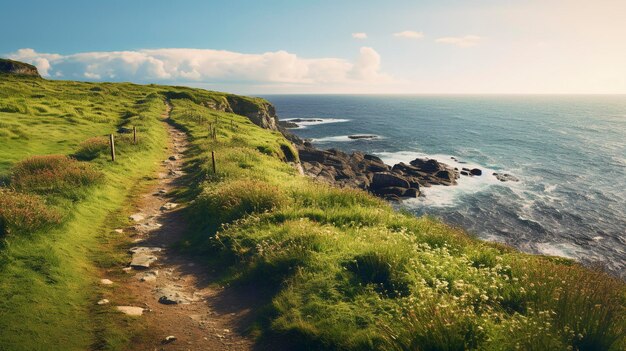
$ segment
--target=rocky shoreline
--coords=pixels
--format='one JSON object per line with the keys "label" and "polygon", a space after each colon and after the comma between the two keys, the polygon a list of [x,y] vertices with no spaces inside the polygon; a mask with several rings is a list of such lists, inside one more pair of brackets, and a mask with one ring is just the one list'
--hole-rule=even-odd
{"label": "rocky shoreline", "polygon": [[[289,129],[300,127],[297,123],[308,122],[321,122],[321,119],[294,119],[283,121],[278,120],[272,105],[271,109],[258,114],[263,116],[264,123],[253,122],[266,128],[277,130],[293,143],[299,152],[300,162],[304,175],[338,187],[362,189],[387,200],[399,202],[403,199],[424,196],[421,188],[435,186],[452,186],[457,185],[458,180],[463,177],[479,177],[484,176],[482,170],[477,168],[464,168],[454,167],[434,159],[422,158],[416,158],[407,164],[402,162],[394,165],[387,165],[377,156],[360,152],[346,153],[337,149],[322,150],[313,146],[310,141],[305,141],[293,133]],[[491,173],[494,177],[503,182],[519,180],[514,176],[504,173]],[[364,139],[373,139],[379,136],[364,134],[349,136],[353,140]],[[450,159],[460,164],[464,163],[454,157]]]}

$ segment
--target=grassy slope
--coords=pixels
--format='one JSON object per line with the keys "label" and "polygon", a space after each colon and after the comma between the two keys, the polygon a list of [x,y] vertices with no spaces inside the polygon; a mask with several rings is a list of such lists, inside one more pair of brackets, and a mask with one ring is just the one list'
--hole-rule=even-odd
{"label": "grassy slope", "polygon": [[[173,119],[191,133],[196,159],[192,163],[198,182],[189,192],[196,197],[189,214],[195,228],[184,245],[191,251],[204,256],[209,265],[224,272],[224,281],[233,284],[253,284],[255,290],[265,288],[271,297],[267,311],[255,329],[261,343],[283,343],[294,349],[363,349],[442,350],[482,349],[498,350],[621,349],[625,347],[625,290],[623,282],[562,259],[526,255],[505,247],[472,239],[463,232],[431,219],[396,212],[387,204],[362,192],[329,188],[301,177],[283,161],[280,144],[285,142],[281,135],[258,129],[239,117],[207,110],[184,100],[174,100]],[[207,124],[214,121],[219,120],[217,141],[208,137]],[[217,154],[217,174],[212,173],[210,150]]]}
{"label": "grassy slope", "polygon": [[0,76],[0,142],[3,146],[0,150],[0,175],[8,177],[12,163],[34,155],[59,154],[71,154],[80,149],[79,144],[87,139],[114,132],[121,123],[129,123],[138,127],[141,141],[137,146],[120,141],[118,149],[118,163],[110,163],[105,152],[89,162],[105,174],[105,181],[96,187],[84,190],[81,199],[68,200],[54,195],[47,196],[47,201],[64,212],[65,220],[61,225],[52,229],[27,235],[12,235],[4,239],[0,255],[0,345],[12,350],[60,349],[67,350],[83,350],[95,343],[94,333],[98,319],[93,317],[93,303],[97,296],[97,274],[93,262],[103,234],[112,231],[111,224],[104,221],[122,206],[135,182],[141,178],[150,175],[163,155],[162,145],[167,136],[159,118],[165,107],[161,97],[146,98],[151,89],[127,84],[97,84],[51,81],[27,77]]}
{"label": "grassy slope", "polygon": [[[174,104],[173,119],[192,136],[192,161],[188,165],[196,181],[182,195],[194,200],[188,211],[195,228],[181,247],[206,258],[208,265],[221,267],[226,282],[264,288],[269,296],[268,307],[255,330],[262,342],[290,343],[296,349],[413,349],[432,350],[472,348],[489,349],[565,349],[569,346],[581,349],[619,349],[624,347],[624,283],[582,268],[568,261],[525,255],[500,246],[477,241],[456,230],[431,219],[395,212],[385,203],[362,192],[328,188],[304,178],[283,161],[290,146],[280,134],[258,128],[244,117],[213,110],[204,106],[224,106],[227,95],[186,88],[46,81],[32,78],[0,77],[0,175],[7,175],[12,164],[32,154],[74,153],[82,140],[109,133],[122,123],[138,124],[145,139],[139,147],[121,144],[119,163],[111,164],[104,153],[91,162],[106,174],[106,183],[88,191],[78,203],[50,198],[72,213],[62,226],[51,231],[6,239],[0,255],[0,344],[10,349],[85,349],[91,345],[122,349],[125,335],[116,333],[107,309],[91,310],[98,291],[93,263],[116,264],[93,254],[101,255],[102,241],[122,240],[110,232],[121,220],[116,216],[135,181],[150,174],[163,153],[164,131],[158,120],[164,95]],[[217,122],[217,140],[208,139],[208,124]],[[217,174],[211,173],[210,150],[217,152]]]}

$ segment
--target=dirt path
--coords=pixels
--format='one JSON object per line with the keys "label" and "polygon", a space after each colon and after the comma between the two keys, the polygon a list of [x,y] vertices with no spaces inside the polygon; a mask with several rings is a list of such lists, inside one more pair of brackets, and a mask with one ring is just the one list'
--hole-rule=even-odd
{"label": "dirt path", "polygon": [[[129,233],[137,246],[130,251],[132,263],[124,269],[128,274],[122,288],[128,297],[130,306],[144,309],[125,309],[131,313],[142,313],[137,322],[143,324],[145,332],[131,344],[131,350],[252,350],[253,340],[243,335],[253,319],[252,315],[255,308],[255,299],[252,294],[221,287],[215,285],[206,266],[169,248],[182,238],[187,225],[179,211],[185,204],[175,204],[169,195],[184,179],[183,165],[188,143],[186,134],[168,124],[170,158],[164,161],[160,171],[158,184],[141,196],[137,213],[130,217],[136,222],[133,227],[123,230]],[[170,105],[164,117],[169,117]]]}

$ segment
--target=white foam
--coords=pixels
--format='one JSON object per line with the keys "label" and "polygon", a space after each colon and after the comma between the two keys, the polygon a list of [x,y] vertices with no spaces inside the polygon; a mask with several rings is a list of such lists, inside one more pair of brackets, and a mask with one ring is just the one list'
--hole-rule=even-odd
{"label": "white foam", "polygon": [[308,121],[294,122],[299,126],[295,128],[289,128],[292,129],[303,129],[307,127],[308,126],[312,126],[324,124],[337,123],[342,123],[350,121],[349,119],[324,118],[293,118],[289,119],[284,119],[281,121],[291,121],[299,119],[309,119],[313,120],[314,119],[316,121]]}
{"label": "white foam", "polygon": [[381,136],[377,135],[368,134],[368,136],[372,136],[374,138],[353,139],[348,135],[335,136],[312,139],[311,141],[315,143],[339,142],[347,142],[361,140],[365,140],[367,141],[385,139]]}
{"label": "white foam", "polygon": [[402,202],[406,205],[411,206],[450,207],[458,204],[458,198],[464,195],[480,192],[491,186],[498,185],[510,187],[517,185],[512,182],[503,183],[492,175],[496,171],[471,162],[467,162],[455,156],[456,160],[451,158],[451,155],[437,154],[432,155],[413,151],[402,151],[400,152],[381,152],[376,154],[387,164],[392,165],[402,162],[407,163],[417,158],[425,158],[434,159],[440,162],[459,169],[464,168],[479,168],[483,172],[481,176],[461,176],[457,181],[457,185],[451,186],[444,186],[436,185],[429,187],[422,187],[421,190],[425,196],[414,199],[409,199]]}
{"label": "white foam", "polygon": [[573,244],[565,243],[539,243],[535,245],[540,253],[545,255],[563,257],[572,259],[576,259],[584,256],[583,252],[580,248]]}

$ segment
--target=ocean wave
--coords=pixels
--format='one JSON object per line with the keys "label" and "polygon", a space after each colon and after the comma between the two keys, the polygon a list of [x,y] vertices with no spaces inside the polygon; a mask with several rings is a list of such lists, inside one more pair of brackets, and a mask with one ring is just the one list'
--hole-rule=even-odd
{"label": "ocean wave", "polygon": [[379,135],[367,134],[372,137],[370,138],[365,138],[361,139],[355,138],[351,138],[352,135],[331,136],[329,137],[315,138],[311,140],[312,142],[316,143],[339,142],[352,142],[360,140],[368,141],[384,139],[385,138]]}
{"label": "ocean wave", "polygon": [[288,119],[284,119],[280,121],[286,121],[303,120],[301,119],[308,120],[312,121],[305,121],[295,122],[299,127],[291,129],[303,129],[309,126],[313,126],[325,124],[338,123],[342,123],[349,122],[351,119],[328,118],[292,118]]}
{"label": "ocean wave", "polygon": [[440,186],[424,187],[421,189],[425,196],[416,199],[406,200],[403,202],[410,207],[420,206],[441,207],[453,207],[457,205],[461,197],[483,191],[492,186],[501,186],[511,188],[521,187],[520,183],[512,182],[501,182],[494,177],[491,173],[503,171],[488,168],[474,162],[463,160],[455,156],[440,154],[428,154],[412,151],[401,151],[399,152],[382,152],[374,153],[378,156],[387,164],[392,165],[402,162],[407,163],[416,158],[430,158],[457,168],[467,167],[468,168],[478,168],[483,171],[483,175],[470,177],[466,176],[461,176],[457,185],[448,187],[444,186]]}

